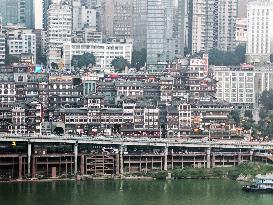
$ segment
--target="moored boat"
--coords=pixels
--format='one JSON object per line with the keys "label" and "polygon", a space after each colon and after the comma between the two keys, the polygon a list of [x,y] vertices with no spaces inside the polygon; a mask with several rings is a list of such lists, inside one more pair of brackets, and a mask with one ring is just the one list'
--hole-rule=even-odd
{"label": "moored boat", "polygon": [[243,191],[248,192],[252,192],[269,193],[273,193],[273,175],[271,174],[267,174],[269,175],[257,175],[255,179],[255,184],[251,185],[248,185],[242,187]]}

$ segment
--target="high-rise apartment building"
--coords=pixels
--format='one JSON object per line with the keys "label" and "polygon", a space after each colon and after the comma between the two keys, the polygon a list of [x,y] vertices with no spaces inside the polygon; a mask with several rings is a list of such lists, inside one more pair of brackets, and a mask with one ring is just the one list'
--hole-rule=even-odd
{"label": "high-rise apartment building", "polygon": [[147,39],[146,41],[147,35],[147,0],[133,0],[133,31],[134,49],[137,50],[141,50],[142,48],[146,48]]}
{"label": "high-rise apartment building", "polygon": [[247,16],[247,4],[248,0],[238,0],[238,17],[241,18],[246,18]]}
{"label": "high-rise apartment building", "polygon": [[5,35],[0,32],[0,64],[4,64],[5,60]]}
{"label": "high-rise apartment building", "polygon": [[2,25],[3,27],[2,20],[2,16],[0,16],[0,34],[2,31]]}
{"label": "high-rise apartment building", "polygon": [[189,11],[189,46],[193,54],[194,53],[202,51],[207,51],[213,48],[219,48],[220,50],[229,51],[234,49],[236,45],[235,37],[236,31],[236,21],[238,4],[238,0],[191,0],[188,5]]}
{"label": "high-rise apartment building", "polygon": [[114,8],[113,27],[113,33],[114,37],[122,38],[127,39],[131,39],[132,37],[132,0],[125,0],[121,1],[115,1],[114,4]]}
{"label": "high-rise apartment building", "polygon": [[34,14],[33,5],[34,1],[32,0],[0,0],[0,14],[3,18],[3,24],[5,25],[9,23],[18,24],[18,23],[23,24],[28,27],[31,28],[33,27],[34,16],[32,15]]}
{"label": "high-rise apartment building", "polygon": [[184,50],[186,46],[186,25],[186,15],[187,1],[185,0],[178,0],[177,11],[177,15],[175,24],[176,32],[177,32],[175,36],[176,36],[176,52],[174,52],[178,55],[184,55]]}
{"label": "high-rise apartment building", "polygon": [[163,5],[161,0],[148,0],[147,5],[147,63],[148,67],[152,67],[160,62],[165,62],[166,60],[166,55],[164,50],[165,32],[165,20],[164,5]]}
{"label": "high-rise apartment building", "polygon": [[110,0],[105,0],[103,1],[102,2],[102,28],[103,34],[105,38],[112,37],[130,39],[132,38],[132,22],[133,24],[132,15],[132,0],[114,0],[108,1]]}
{"label": "high-rise apartment building", "polygon": [[94,9],[88,8],[88,7],[81,4],[80,0],[76,0],[78,1],[73,1],[72,7],[73,25],[73,31],[81,30],[85,28],[91,27],[96,28],[97,22],[97,16],[96,9]]}
{"label": "high-rise apartment building", "polygon": [[81,0],[82,5],[84,5],[88,7],[90,9],[96,8],[100,6],[101,6],[101,0]]}
{"label": "high-rise apartment building", "polygon": [[42,10],[43,16],[43,27],[46,28],[47,28],[48,15],[48,11],[49,7],[52,3],[52,0],[43,0],[43,12]]}
{"label": "high-rise apartment building", "polygon": [[[147,62],[148,70],[152,72],[164,67],[164,63],[172,61],[175,57],[175,54],[181,54],[181,50],[179,53],[176,53],[177,47],[177,42],[181,43],[184,41],[180,39],[178,40],[176,39],[182,37],[178,33],[178,28],[181,32],[181,21],[177,19],[181,17],[183,11],[179,12],[175,0],[148,0],[147,3]],[[184,48],[184,46],[180,44],[179,49]],[[178,5],[182,8],[181,4]]]}
{"label": "high-rise apartment building", "polygon": [[249,0],[247,7],[247,19],[248,17],[247,29],[248,33],[247,38],[247,45],[246,58],[248,63],[257,62],[265,62],[270,61],[270,56],[273,52],[273,21],[272,23],[273,15],[273,0]]}
{"label": "high-rise apartment building", "polygon": [[48,18],[47,39],[47,61],[49,64],[53,62],[58,63],[60,63],[63,53],[62,48],[63,50],[63,43],[66,42],[70,42],[71,40],[72,28],[72,10],[70,6],[68,5],[57,4],[53,4],[49,6],[48,14]]}
{"label": "high-rise apartment building", "polygon": [[19,17],[20,15],[19,10],[20,12],[19,5],[19,1],[17,0],[0,0],[0,15],[2,16],[3,20],[3,25],[6,25],[8,23],[15,23],[13,24],[19,23]]}
{"label": "high-rise apartment building", "polygon": [[0,64],[4,64],[5,60],[5,36],[6,35],[2,34],[2,18],[0,15]]}
{"label": "high-rise apartment building", "polygon": [[37,0],[33,2],[34,13],[34,17],[33,24],[35,29],[39,29],[39,30],[43,29],[43,19],[44,15],[43,14],[43,10],[44,2],[41,0],[37,1]]}

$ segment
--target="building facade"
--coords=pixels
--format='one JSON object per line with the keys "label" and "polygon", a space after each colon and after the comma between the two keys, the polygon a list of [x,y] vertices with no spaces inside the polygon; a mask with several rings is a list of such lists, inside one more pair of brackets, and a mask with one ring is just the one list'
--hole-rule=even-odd
{"label": "building facade", "polygon": [[81,55],[88,52],[93,53],[96,58],[96,67],[98,67],[104,69],[110,69],[111,67],[111,62],[115,57],[119,57],[121,56],[128,60],[128,62],[131,62],[132,54],[132,44],[111,44],[89,43],[65,43],[63,47],[63,51],[64,53],[63,58],[65,67],[69,67],[71,66],[71,62],[73,55]]}
{"label": "building facade", "polygon": [[3,18],[3,24],[6,25],[9,23],[16,24],[23,24],[29,28],[32,28],[33,26],[34,17],[33,6],[34,1],[32,0],[1,0],[0,3],[0,14]]}
{"label": "building facade", "polygon": [[5,46],[6,44],[5,35],[0,32],[0,64],[4,64],[5,60],[5,52],[6,52],[5,50],[6,46]]}
{"label": "building facade", "polygon": [[48,12],[48,16],[47,41],[47,63],[50,64],[53,62],[56,63],[60,63],[62,58],[63,53],[62,48],[63,50],[63,43],[67,42],[71,42],[72,28],[72,11],[70,5],[53,4],[49,7]]}
{"label": "building facade", "polygon": [[147,0],[133,0],[133,29],[134,49],[137,50],[141,50],[142,48],[146,48],[147,38]]}
{"label": "building facade", "polygon": [[236,21],[238,4],[237,0],[194,0],[189,2],[189,46],[193,54],[194,53],[202,51],[207,51],[213,48],[218,48],[225,51],[232,51],[236,46],[235,36],[236,32]]}
{"label": "building facade", "polygon": [[240,68],[218,67],[213,67],[215,79],[219,82],[217,84],[217,88],[216,99],[223,100],[238,106],[253,108],[254,104],[258,104],[261,95],[263,91],[271,89],[273,85],[273,77],[272,66],[270,65],[252,66],[246,65]]}
{"label": "building facade", "polygon": [[247,45],[246,58],[247,62],[251,63],[256,62],[266,62],[270,61],[270,55],[273,50],[272,39],[273,41],[273,26],[272,22],[273,16],[273,2],[270,0],[252,0],[248,2],[247,9],[247,14],[248,22],[247,27],[248,33],[247,38]]}
{"label": "building facade", "polygon": [[23,34],[20,39],[16,39],[8,40],[8,42],[9,54],[19,56],[23,54],[28,54],[32,56],[33,58],[33,64],[37,63],[36,62],[36,35],[34,34]]}

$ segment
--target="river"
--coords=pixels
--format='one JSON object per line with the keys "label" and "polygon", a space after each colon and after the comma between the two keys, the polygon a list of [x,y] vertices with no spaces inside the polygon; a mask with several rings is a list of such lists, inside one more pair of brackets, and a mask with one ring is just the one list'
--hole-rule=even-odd
{"label": "river", "polygon": [[78,182],[72,181],[50,182],[16,183],[4,183],[0,184],[0,204],[3,205],[273,205],[273,194],[245,193],[241,191],[241,185],[235,181],[225,180],[188,180],[166,181],[119,181],[107,180],[105,181],[84,181]]}

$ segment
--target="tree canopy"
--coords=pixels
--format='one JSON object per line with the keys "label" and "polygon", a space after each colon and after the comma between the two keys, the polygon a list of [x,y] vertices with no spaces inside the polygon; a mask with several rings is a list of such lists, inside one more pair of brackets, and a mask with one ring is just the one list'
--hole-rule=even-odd
{"label": "tree canopy", "polygon": [[20,59],[16,56],[9,54],[7,54],[5,58],[5,64],[8,65],[12,65],[14,63],[19,63]]}
{"label": "tree canopy", "polygon": [[245,110],[244,116],[250,119],[253,119],[253,114],[251,110]]}
{"label": "tree canopy", "polygon": [[146,62],[146,54],[147,52],[145,48],[144,48],[139,51],[134,50],[132,53],[132,63],[131,61],[132,65],[131,66],[138,69],[145,66]]}
{"label": "tree canopy", "polygon": [[92,65],[92,66],[96,64],[96,59],[93,53],[85,53],[82,55],[73,55],[71,62],[72,66],[79,67],[77,68],[87,67],[91,65]]}
{"label": "tree canopy", "polygon": [[238,110],[232,110],[230,113],[230,117],[234,120],[237,126],[240,124],[240,111]]}
{"label": "tree canopy", "polygon": [[127,59],[126,59],[122,57],[117,57],[113,59],[111,63],[111,64],[114,68],[117,71],[115,72],[120,72],[124,71],[126,66],[129,67],[130,65],[130,64]]}
{"label": "tree canopy", "polygon": [[260,99],[261,103],[264,107],[264,108],[268,110],[272,110],[273,108],[273,90],[271,89],[269,90],[267,92],[267,90],[263,92]]}
{"label": "tree canopy", "polygon": [[52,68],[56,70],[58,69],[58,64],[54,62],[52,62],[51,65]]}
{"label": "tree canopy", "polygon": [[209,52],[209,62],[211,65],[222,66],[236,66],[241,64],[245,62],[246,45],[238,45],[234,52],[226,51],[222,51],[216,48],[211,49]]}

